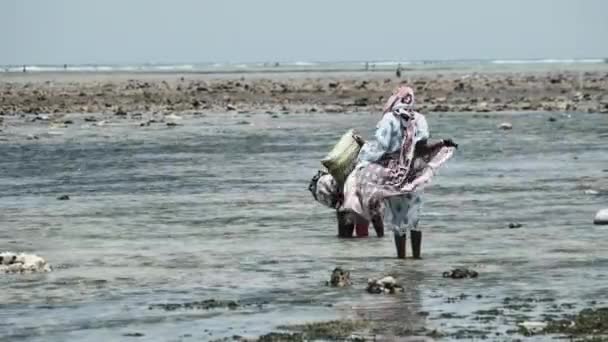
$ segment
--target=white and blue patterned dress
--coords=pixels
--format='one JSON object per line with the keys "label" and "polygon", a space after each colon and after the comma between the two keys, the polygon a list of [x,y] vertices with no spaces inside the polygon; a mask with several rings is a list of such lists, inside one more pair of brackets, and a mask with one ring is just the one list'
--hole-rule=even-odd
{"label": "white and blue patterned dress", "polygon": [[[398,158],[399,153],[403,140],[404,131],[400,119],[391,113],[386,113],[376,126],[375,141],[367,142],[359,153],[357,170],[370,163],[374,163],[384,158]],[[418,229],[419,216],[422,204],[422,193],[420,191],[411,193],[387,198],[385,201],[384,222],[385,226],[392,229],[396,233],[400,235],[405,235],[409,229]],[[429,131],[427,122],[425,118],[422,114],[415,112],[414,117],[416,125],[414,143],[429,138]]]}

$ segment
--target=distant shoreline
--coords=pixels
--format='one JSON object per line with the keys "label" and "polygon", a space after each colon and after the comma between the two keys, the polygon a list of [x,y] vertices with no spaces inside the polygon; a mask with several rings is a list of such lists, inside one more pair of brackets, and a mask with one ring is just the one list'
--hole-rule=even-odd
{"label": "distant shoreline", "polygon": [[0,117],[24,116],[25,122],[40,113],[50,114],[51,122],[55,117],[60,121],[63,114],[77,114],[92,115],[104,120],[123,119],[142,120],[142,117],[162,117],[167,114],[184,115],[227,112],[242,113],[296,113],[319,112],[331,113],[380,112],[384,101],[398,84],[406,83],[415,88],[417,107],[420,112],[531,112],[535,111],[608,113],[608,65],[602,69],[531,71],[474,71],[466,70],[443,72],[417,70],[412,72],[404,70],[400,79],[393,72],[349,71],[339,70],[316,72],[312,71],[232,72],[96,72],[18,73],[0,74]]}
{"label": "distant shoreline", "polygon": [[24,68],[27,72],[36,73],[154,73],[162,74],[171,73],[198,74],[247,74],[258,73],[262,74],[285,73],[325,73],[348,72],[395,72],[398,68],[405,72],[413,72],[424,71],[428,72],[455,71],[513,71],[517,69],[525,71],[555,69],[561,70],[570,69],[578,69],[595,70],[599,68],[608,67],[608,58],[583,58],[557,59],[553,58],[535,59],[474,59],[452,60],[410,60],[342,61],[336,62],[318,61],[221,63],[154,63],[132,64],[38,64],[0,65],[0,75],[6,75],[22,73]]}

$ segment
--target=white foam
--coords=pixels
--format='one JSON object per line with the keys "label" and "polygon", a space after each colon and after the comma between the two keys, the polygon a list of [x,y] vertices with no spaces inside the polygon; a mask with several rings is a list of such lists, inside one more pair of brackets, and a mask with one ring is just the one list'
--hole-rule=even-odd
{"label": "white foam", "polygon": [[520,60],[515,59],[511,60],[493,60],[489,63],[496,64],[589,64],[604,63],[604,59],[542,59]]}

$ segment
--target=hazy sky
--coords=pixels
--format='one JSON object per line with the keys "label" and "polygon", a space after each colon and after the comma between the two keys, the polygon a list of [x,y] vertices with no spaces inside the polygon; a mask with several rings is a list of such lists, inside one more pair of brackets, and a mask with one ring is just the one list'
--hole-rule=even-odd
{"label": "hazy sky", "polygon": [[294,61],[309,60],[323,61],[389,59],[553,58],[608,57],[608,0],[427,0],[299,0],[0,0],[0,64],[73,63],[212,62]]}

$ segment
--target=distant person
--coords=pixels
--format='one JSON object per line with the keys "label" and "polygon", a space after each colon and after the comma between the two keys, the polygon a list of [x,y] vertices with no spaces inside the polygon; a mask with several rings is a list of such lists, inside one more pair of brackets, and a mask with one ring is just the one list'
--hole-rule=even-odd
{"label": "distant person", "polygon": [[279,62],[275,62],[274,66],[277,67],[281,66],[280,65]]}
{"label": "distant person", "polygon": [[400,64],[399,64],[396,70],[396,76],[397,78],[401,78],[401,71],[402,69]]}
{"label": "distant person", "polygon": [[368,71],[369,69],[369,62],[366,62],[365,65],[365,70]]}
{"label": "distant person", "polygon": [[67,70],[67,64],[64,64],[64,70]]}
{"label": "distant person", "polygon": [[23,73],[26,73],[27,70],[25,65],[23,65],[23,71],[22,69]]}

